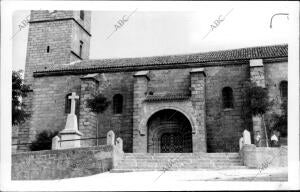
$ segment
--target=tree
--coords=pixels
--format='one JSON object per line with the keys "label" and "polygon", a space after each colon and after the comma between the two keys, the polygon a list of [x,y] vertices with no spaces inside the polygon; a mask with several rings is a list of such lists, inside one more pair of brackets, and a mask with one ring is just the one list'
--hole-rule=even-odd
{"label": "tree", "polygon": [[[101,113],[102,113],[107,109],[111,102],[107,100],[107,99],[104,95],[100,94],[96,95],[93,95],[93,98],[89,99],[87,99],[87,107],[91,109],[91,111],[92,111],[98,114]],[[99,136],[98,133],[98,118],[97,121],[97,137]],[[97,146],[98,144],[98,138],[97,141]]]}
{"label": "tree", "polygon": [[281,136],[286,137],[287,135],[287,126],[288,122],[287,105],[287,99],[282,99],[281,106],[281,114],[272,114],[271,121],[272,121],[271,126],[270,126],[272,130],[275,130],[280,131]]}
{"label": "tree", "polygon": [[245,89],[243,97],[244,98],[242,106],[242,110],[243,115],[247,117],[252,116],[257,116],[261,117],[265,131],[266,137],[266,143],[268,147],[268,136],[267,129],[265,124],[265,120],[264,116],[268,110],[269,110],[272,105],[272,102],[270,102],[268,96],[267,89],[264,88],[260,86],[258,86],[254,83],[248,82],[246,83],[245,84]]}
{"label": "tree", "polygon": [[25,111],[24,110],[25,105],[22,102],[22,98],[27,96],[27,94],[29,91],[29,86],[25,85],[21,76],[22,72],[21,70],[19,71],[13,71],[12,74],[12,125],[18,125],[24,122],[30,115],[30,114]]}
{"label": "tree", "polygon": [[96,95],[93,95],[93,98],[87,100],[87,105],[93,112],[98,113],[103,113],[107,108],[110,104],[111,102],[107,100],[107,99],[104,95],[100,94]]}
{"label": "tree", "polygon": [[249,87],[247,98],[251,99],[250,100],[250,108],[252,115],[256,116],[257,115],[261,116],[265,114],[269,109],[271,105],[271,102],[269,102],[268,97],[267,90],[264,88],[259,86],[253,85]]}

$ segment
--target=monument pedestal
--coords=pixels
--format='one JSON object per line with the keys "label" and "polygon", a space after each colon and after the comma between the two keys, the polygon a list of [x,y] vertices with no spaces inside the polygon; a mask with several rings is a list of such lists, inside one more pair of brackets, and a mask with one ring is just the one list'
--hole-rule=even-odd
{"label": "monument pedestal", "polygon": [[75,114],[68,114],[67,121],[65,128],[65,129],[60,132],[59,131],[60,138],[61,136],[60,144],[59,148],[62,149],[72,148],[76,148],[81,147],[80,142],[81,144],[80,138],[81,140],[82,133],[78,131],[77,120],[77,118]]}
{"label": "monument pedestal", "polygon": [[80,142],[81,136],[84,135],[80,132],[75,130],[64,130],[59,133],[61,137],[60,148],[60,149],[75,148],[81,147]]}

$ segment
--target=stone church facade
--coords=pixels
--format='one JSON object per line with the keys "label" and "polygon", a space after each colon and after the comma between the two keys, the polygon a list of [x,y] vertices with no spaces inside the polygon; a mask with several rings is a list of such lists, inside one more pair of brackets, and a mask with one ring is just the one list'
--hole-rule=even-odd
{"label": "stone church facade", "polygon": [[[123,139],[125,152],[157,153],[170,152],[235,152],[239,150],[239,140],[242,131],[246,128],[252,129],[256,124],[252,117],[242,117],[243,83],[250,81],[255,82],[268,90],[270,98],[279,98],[283,96],[282,85],[287,83],[288,51],[288,45],[277,45],[210,52],[194,54],[135,58],[89,60],[91,13],[87,11],[32,11],[31,15],[28,38],[25,74],[25,83],[31,86],[31,91],[24,101],[31,116],[19,129],[19,143],[31,142],[41,130],[62,130],[65,125],[69,108],[68,97],[74,91],[79,97],[76,108],[79,130],[83,134],[82,138],[105,137],[108,130],[113,130],[117,136]],[[103,94],[111,103],[107,110],[99,114],[92,112],[87,106],[86,100],[99,93]],[[93,146],[97,144],[97,139],[81,140],[81,146]],[[274,106],[272,110],[280,110],[280,102]],[[19,145],[19,151],[27,150],[26,146]]]}

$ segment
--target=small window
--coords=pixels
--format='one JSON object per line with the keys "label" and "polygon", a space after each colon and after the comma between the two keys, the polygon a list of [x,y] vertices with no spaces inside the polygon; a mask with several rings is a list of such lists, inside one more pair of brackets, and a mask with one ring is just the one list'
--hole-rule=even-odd
{"label": "small window", "polygon": [[233,92],[232,88],[228,87],[224,87],[226,88],[223,88],[222,93],[223,103],[223,107],[224,109],[229,108],[233,108]]}
{"label": "small window", "polygon": [[51,52],[50,51],[50,46],[47,46],[47,53]]}
{"label": "small window", "polygon": [[82,57],[82,53],[83,45],[83,41],[80,41],[79,54],[80,57]]}
{"label": "small window", "polygon": [[123,103],[123,96],[120,94],[116,94],[115,96],[114,94],[113,101],[113,113],[116,114],[120,114],[122,113]]}
{"label": "small window", "polygon": [[286,99],[288,96],[288,82],[286,81],[281,81],[280,84],[280,94],[282,99]]}
{"label": "small window", "polygon": [[80,19],[84,20],[84,11],[82,9],[80,12]]}

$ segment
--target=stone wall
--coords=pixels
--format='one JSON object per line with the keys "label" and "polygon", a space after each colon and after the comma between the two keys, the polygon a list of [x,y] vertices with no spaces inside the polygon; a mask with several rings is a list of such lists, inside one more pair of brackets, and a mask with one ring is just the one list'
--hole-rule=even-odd
{"label": "stone wall", "polygon": [[[124,152],[133,152],[133,135],[136,136],[140,134],[133,129],[133,123],[136,116],[133,112],[134,105],[133,101],[134,95],[134,77],[135,72],[118,72],[116,73],[111,73],[99,74],[98,81],[99,79],[99,86],[98,90],[111,101],[115,94],[121,94],[123,97],[123,110],[122,114],[113,114],[112,104],[104,113],[98,115],[98,129],[100,137],[105,136],[109,130],[113,130],[117,137],[123,138],[124,142]],[[191,83],[190,73],[191,69],[185,69],[152,70],[148,74],[150,80],[147,89],[140,91],[139,99],[143,102],[147,93],[148,92],[152,91],[154,95],[161,95],[169,93],[178,94],[184,94],[188,95],[190,92],[189,88]],[[149,113],[153,112],[161,106],[170,106],[174,105],[177,106],[178,101],[173,102],[158,102],[150,104],[146,114],[138,114],[139,118],[147,120]],[[183,107],[190,111],[189,107],[193,108],[191,103],[185,107],[186,101],[180,102]],[[194,112],[190,113],[194,115]]]}
{"label": "stone wall", "polygon": [[[99,83],[98,92],[102,93],[111,103],[109,107],[102,113],[98,113],[98,129],[99,137],[106,137],[106,133],[110,130],[113,130],[117,137],[121,137],[123,139],[124,143],[123,142],[125,152],[132,152],[132,130],[133,122],[132,118],[133,112],[133,72],[121,72],[119,73],[111,73],[99,74],[98,79]],[[123,97],[123,109],[121,114],[114,114],[113,111],[113,102],[112,104],[113,96],[120,93]],[[105,144],[101,143],[101,139],[99,144]],[[107,142],[104,139],[103,142]]]}
{"label": "stone wall", "polygon": [[288,150],[287,146],[277,148],[273,147],[268,147],[270,148],[264,147],[257,147],[254,145],[244,145],[241,151],[240,151],[243,161],[244,165],[251,168],[256,168],[265,169],[269,167],[287,167],[288,165],[288,157],[287,159]]}
{"label": "stone wall", "polygon": [[[65,100],[67,94],[73,92],[80,96],[79,100],[75,101],[80,103],[80,111],[77,118],[79,122],[79,130],[84,133],[83,138],[90,137],[96,137],[97,118],[94,118],[95,114],[86,108],[86,104],[85,100],[98,91],[104,95],[108,100],[112,101],[112,97],[116,94],[121,94],[123,97],[123,114],[113,114],[112,103],[104,113],[98,114],[98,136],[106,138],[106,134],[109,130],[113,130],[116,134],[116,137],[120,137],[124,139],[124,151],[128,152],[132,151],[132,122],[133,78],[133,73],[111,73],[109,74],[105,74],[104,78],[102,73],[96,78],[99,82],[91,87],[87,87],[94,82],[90,83],[82,79],[86,75],[69,76],[71,75],[59,76],[54,76],[35,78],[31,100],[33,105],[31,118],[25,123],[29,124],[28,129],[23,126],[19,132],[19,143],[24,143],[31,142],[35,139],[35,135],[44,130],[56,130],[61,131],[65,126],[67,115],[65,112]],[[26,150],[24,146],[20,146],[19,151]],[[102,139],[99,144],[105,144],[106,140]]]}
{"label": "stone wall", "polygon": [[73,18],[89,32],[90,32],[91,26],[91,11],[84,11],[84,19],[83,21],[80,17],[80,12],[79,10],[73,11],[75,10],[54,10],[57,12],[53,12],[51,13],[47,10],[34,10],[32,11],[31,12],[31,21],[40,21],[58,19]]}
{"label": "stone wall", "polygon": [[275,113],[280,113],[281,110],[280,109],[281,100],[280,93],[280,86],[279,86],[281,81],[288,81],[288,63],[286,62],[282,62],[280,63],[270,63],[264,64],[265,76],[266,87],[268,90],[268,95],[270,99],[274,99],[275,103],[272,109],[272,111],[277,112]]}
{"label": "stone wall", "polygon": [[17,150],[17,145],[16,145],[18,142],[18,134],[19,126],[17,125],[13,126],[12,127],[12,146],[11,150],[12,148],[12,153],[15,153]]}
{"label": "stone wall", "polygon": [[[81,87],[80,104],[80,109],[79,130],[83,135],[84,138],[93,138],[97,137],[97,114],[87,107],[87,100],[92,98],[93,95],[96,95],[97,90],[99,82],[94,78],[94,75],[98,75],[96,74],[90,76],[88,75],[81,78]],[[97,145],[97,140],[93,139],[89,139],[91,140],[82,140],[81,142],[81,146],[93,146]]]}
{"label": "stone wall", "polygon": [[196,123],[194,123],[195,129],[193,133],[193,152],[207,152],[207,144],[206,139],[207,141],[206,122],[206,98],[207,100],[206,93],[206,76],[205,69],[203,68],[195,68],[197,69],[193,69],[190,71],[191,89],[191,100],[190,98],[193,108],[193,112],[189,115],[194,115],[192,116],[196,119]]}
{"label": "stone wall", "polygon": [[[199,143],[205,138],[207,146],[199,145],[198,150],[203,152],[205,148],[209,152],[234,152],[238,151],[238,140],[245,127],[252,128],[252,118],[242,118],[242,111],[241,107],[242,101],[243,82],[248,81],[250,74],[249,64],[235,64],[237,65],[215,66],[205,67],[205,91],[195,90],[205,96],[205,101],[193,102],[191,98],[184,100],[149,102],[144,101],[149,91],[153,91],[153,95],[161,95],[169,93],[175,94],[191,94],[191,68],[183,69],[155,70],[149,71],[149,80],[147,80],[147,87],[142,87],[145,79],[137,80],[134,76],[135,72],[115,72],[102,74],[98,74],[96,78],[99,83],[92,92],[101,92],[110,102],[115,94],[121,94],[123,97],[123,112],[120,114],[113,114],[112,103],[105,112],[97,115],[98,125],[93,114],[90,123],[83,123],[91,119],[81,100],[81,112],[78,119],[82,121],[80,125],[80,131],[89,133],[83,137],[96,137],[95,132],[95,127],[98,127],[98,137],[106,137],[106,133],[110,130],[114,131],[117,137],[123,138],[124,142],[124,152],[133,152],[133,137],[139,136],[141,126],[138,125],[134,126],[134,122],[139,123],[141,120],[146,121],[155,111],[168,108],[180,111],[189,119],[195,132],[194,137],[198,134],[202,134],[203,138],[198,135],[193,141]],[[65,112],[65,96],[71,92],[76,92],[77,95],[89,95],[89,93],[80,93],[86,88],[80,87],[83,85],[81,78],[86,75],[43,76],[35,78],[32,95],[33,109],[32,116],[28,124],[29,130],[22,127],[19,131],[19,143],[28,142],[32,141],[38,132],[45,129],[52,130],[60,130],[64,129],[67,114]],[[282,79],[287,79],[286,63],[268,63],[264,65],[267,85],[271,97],[279,96],[278,83]],[[233,90],[233,109],[223,109],[222,102],[222,88],[230,86]],[[134,107],[140,108],[141,112],[134,113]],[[138,103],[134,103],[134,96],[139,99]],[[86,115],[85,120],[79,117],[84,114]],[[141,90],[134,92],[135,88]],[[98,144],[105,144],[105,139],[104,141]],[[31,141],[25,141],[28,137]],[[206,113],[202,113],[203,109]],[[206,116],[198,116],[202,114]],[[273,87],[268,86],[272,84]],[[199,104],[198,108],[195,106]]]}
{"label": "stone wall", "polygon": [[33,106],[31,116],[28,123],[30,128],[27,133],[23,126],[19,130],[19,143],[32,142],[37,134],[43,130],[60,131],[64,129],[66,121],[67,115],[65,111],[65,99],[67,94],[75,91],[77,95],[80,95],[80,80],[79,76],[50,76],[52,77],[35,78],[34,85],[33,83],[32,102]]}
{"label": "stone wall", "polygon": [[192,70],[188,68],[186,69],[177,69],[157,70],[150,70],[148,75],[150,80],[148,86],[148,92],[154,92],[152,93],[156,95],[171,94],[169,93],[178,94],[189,94],[190,80],[190,70]]}
{"label": "stone wall", "polygon": [[[89,11],[85,11],[85,19],[81,20],[79,17],[79,11],[57,11],[50,14],[48,10],[31,11],[29,28],[26,60],[25,73],[25,79],[29,85],[33,78],[32,73],[38,67],[43,65],[57,65],[66,64],[76,60],[80,60],[78,57],[74,58],[73,52],[79,56],[79,41],[83,41],[82,59],[89,59],[90,37],[88,33],[90,30],[91,14]],[[47,52],[47,46],[49,46],[49,52]]]}
{"label": "stone wall", "polygon": [[46,151],[28,152],[18,153],[12,155],[12,180],[39,180],[58,179],[87,176],[100,173],[111,170],[115,166],[122,157],[123,153],[117,146],[110,145],[101,146],[84,148],[57,150]]}
{"label": "stone wall", "polygon": [[[251,119],[248,120],[248,122],[241,117],[242,111],[242,92],[244,88],[243,83],[249,79],[249,65],[246,64],[242,65],[233,65],[223,66],[209,67],[205,68],[206,78],[206,120],[207,142],[207,152],[234,152],[238,151],[239,147],[238,141],[245,127],[251,127],[248,123]],[[233,91],[233,109],[223,109],[222,96],[222,89],[225,87],[231,87]]]}
{"label": "stone wall", "polygon": [[[27,51],[25,73],[25,80],[31,84],[32,78],[33,80],[32,73],[37,68],[42,65],[64,64],[70,62],[70,58],[71,52],[70,53],[71,45],[72,23],[71,19],[66,21],[58,21],[39,23],[30,23],[29,27],[28,38]],[[50,46],[49,53],[47,51],[47,46]]]}
{"label": "stone wall", "polygon": [[[164,73],[158,70],[148,71],[140,71],[135,74],[134,91],[133,122],[134,120],[133,129],[134,133],[133,142],[133,152],[147,152],[148,134],[148,127],[147,122],[150,117],[161,110],[168,109],[172,109],[184,115],[189,120],[192,127],[193,147],[193,152],[206,152],[205,113],[205,74],[202,69],[198,71],[193,71],[193,69],[188,69],[182,70],[182,74],[178,73],[181,71],[176,69],[172,70],[162,70],[166,72]],[[155,101],[146,101],[147,96],[162,97],[176,97],[180,95],[186,95],[190,93],[186,99],[172,99],[163,100],[159,99]],[[160,85],[163,87],[169,87],[162,90],[154,87],[159,87]],[[149,91],[153,91],[153,95],[149,95]],[[171,79],[176,79],[176,81],[168,81]],[[185,86],[183,86],[183,82],[185,82]],[[165,76],[161,77],[162,73]]]}
{"label": "stone wall", "polygon": [[[78,61],[78,57],[76,56],[80,56],[83,59],[87,59],[89,58],[90,48],[90,37],[77,23],[73,22],[72,23],[72,38],[71,47],[71,51],[75,53],[76,54],[71,54],[70,62],[77,61]],[[80,55],[80,41],[82,41],[83,42],[81,56]],[[85,13],[85,21],[87,16]],[[79,18],[78,20],[80,20]]]}

